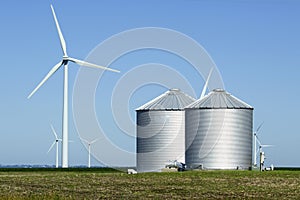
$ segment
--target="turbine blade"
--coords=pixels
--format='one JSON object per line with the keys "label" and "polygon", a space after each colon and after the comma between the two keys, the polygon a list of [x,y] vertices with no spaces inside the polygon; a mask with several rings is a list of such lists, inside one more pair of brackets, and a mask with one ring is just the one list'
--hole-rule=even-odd
{"label": "turbine blade", "polygon": [[90,143],[90,142],[80,137],[79,138],[88,144]]}
{"label": "turbine blade", "polygon": [[58,140],[58,137],[56,132],[52,124],[50,124],[51,128],[56,140]]}
{"label": "turbine blade", "polygon": [[50,147],[47,153],[48,154],[54,146],[56,142],[55,140]]}
{"label": "turbine blade", "polygon": [[59,25],[54,9],[52,5],[50,5],[51,7],[52,12],[55,22],[59,37],[61,45],[64,55],[65,56],[67,56],[66,47],[66,43],[65,41]]}
{"label": "turbine blade", "polygon": [[207,90],[208,85],[213,69],[212,67],[211,69],[208,76],[204,86],[202,92],[200,96],[200,98],[201,100],[204,96]]}
{"label": "turbine blade", "polygon": [[259,156],[260,149],[258,148],[256,152],[256,157],[260,157]]}
{"label": "turbine blade", "polygon": [[262,145],[258,137],[256,135],[256,140],[258,143],[260,147]]}
{"label": "turbine blade", "polygon": [[68,57],[68,60],[72,62],[76,63],[82,66],[90,67],[95,68],[106,70],[119,73],[121,71],[113,69],[101,66],[91,63],[79,60],[74,58]]}
{"label": "turbine blade", "polygon": [[91,142],[90,144],[92,144],[98,141],[100,138],[98,138],[92,141]]}
{"label": "turbine blade", "polygon": [[275,145],[262,145],[260,146],[265,148],[266,147],[273,147]]}
{"label": "turbine blade", "polygon": [[27,98],[29,99],[47,80],[57,71],[62,64],[62,62],[60,62],[54,66],[48,73],[44,78],[38,85],[30,94]]}
{"label": "turbine blade", "polygon": [[256,135],[258,133],[262,126],[263,126],[264,122],[262,122],[258,127],[256,131]]}

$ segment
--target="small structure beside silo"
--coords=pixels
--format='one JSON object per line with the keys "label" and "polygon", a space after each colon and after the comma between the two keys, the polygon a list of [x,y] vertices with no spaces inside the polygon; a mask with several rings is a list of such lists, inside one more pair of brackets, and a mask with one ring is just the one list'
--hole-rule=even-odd
{"label": "small structure beside silo", "polygon": [[170,90],[161,95],[137,109],[136,108],[137,116],[137,171],[142,172],[161,171],[169,160],[175,160],[185,163],[185,113],[184,108],[196,100],[178,89],[170,89]]}
{"label": "small structure beside silo", "polygon": [[252,164],[252,141],[253,111],[253,107],[231,95],[222,89],[215,89],[203,98],[194,102],[185,108],[185,135],[186,151],[185,156],[187,168],[193,169],[197,168],[204,169],[249,169]]}

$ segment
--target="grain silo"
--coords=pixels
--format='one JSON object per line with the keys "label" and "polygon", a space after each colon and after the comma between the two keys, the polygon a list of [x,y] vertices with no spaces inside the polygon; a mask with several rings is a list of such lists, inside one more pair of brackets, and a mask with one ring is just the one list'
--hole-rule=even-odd
{"label": "grain silo", "polygon": [[251,167],[252,159],[252,136],[253,114],[253,108],[247,104],[228,93],[222,89],[215,89],[202,99],[198,100],[186,107],[185,111],[186,141],[186,163],[188,168],[217,169],[247,169]]}
{"label": "grain silo", "polygon": [[180,162],[185,162],[185,118],[184,107],[185,107],[195,101],[195,99],[185,94],[178,89],[170,89],[170,90],[161,95],[137,109],[136,108],[137,116],[137,172],[161,171],[169,160],[177,160]]}

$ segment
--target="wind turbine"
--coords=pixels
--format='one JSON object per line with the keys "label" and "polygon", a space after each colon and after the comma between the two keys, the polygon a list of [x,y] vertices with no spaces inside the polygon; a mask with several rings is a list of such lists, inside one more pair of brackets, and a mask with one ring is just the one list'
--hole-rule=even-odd
{"label": "wind turbine", "polygon": [[257,166],[257,152],[256,147],[257,149],[256,145],[258,140],[259,142],[257,134],[259,133],[259,131],[263,125],[264,123],[263,121],[258,127],[254,133],[253,132],[254,136],[254,161],[253,165],[256,166]]}
{"label": "wind turbine", "polygon": [[52,131],[55,137],[55,139],[51,146],[50,147],[47,153],[49,153],[56,143],[56,168],[58,168],[58,149],[59,151],[58,146],[58,142],[61,141],[62,141],[62,140],[58,138],[57,134],[53,126],[51,125],[53,124],[50,124]]}
{"label": "wind turbine", "polygon": [[208,76],[204,86],[201,94],[199,99],[202,99],[204,97],[207,90],[208,85],[211,75],[213,71],[213,68],[211,68],[211,69]]}
{"label": "wind turbine", "polygon": [[69,61],[78,64],[82,66],[90,67],[107,70],[115,72],[120,72],[120,71],[113,69],[101,66],[76,59],[68,56],[67,51],[66,44],[57,19],[56,16],[53,6],[51,4],[51,8],[54,19],[58,33],[63,54],[62,60],[52,68],[44,78],[30,94],[27,98],[29,99],[54,73],[62,66],[64,67],[64,76],[63,97],[63,120],[62,131],[63,135],[62,140],[62,167],[67,169],[68,165],[68,63]]}
{"label": "wind turbine", "polygon": [[88,145],[88,168],[92,167],[91,166],[91,145],[100,139],[98,137],[97,139],[90,141],[86,140],[80,137],[80,139],[87,143]]}

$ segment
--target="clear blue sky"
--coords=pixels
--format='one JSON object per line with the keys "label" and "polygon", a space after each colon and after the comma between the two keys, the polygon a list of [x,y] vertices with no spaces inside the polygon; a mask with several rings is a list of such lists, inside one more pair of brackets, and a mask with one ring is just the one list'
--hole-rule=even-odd
{"label": "clear blue sky", "polygon": [[[188,35],[204,47],[213,59],[221,73],[226,89],[231,93],[254,107],[254,130],[261,122],[265,122],[260,134],[263,143],[276,145],[272,148],[265,149],[267,156],[267,165],[272,163],[276,166],[300,166],[300,158],[298,154],[300,150],[299,116],[300,110],[299,79],[300,69],[300,2],[296,0],[264,0],[260,1],[240,0],[223,1],[219,0],[188,0],[143,1],[134,0],[130,1],[112,0],[98,1],[94,0],[86,1],[14,1],[1,2],[0,11],[1,26],[0,37],[1,69],[0,80],[1,100],[0,109],[0,164],[54,164],[54,152],[46,153],[53,140],[49,123],[53,123],[57,130],[61,130],[62,84],[62,70],[58,71],[29,101],[26,97],[55,63],[61,59],[61,51],[49,3],[54,5],[62,30],[68,45],[68,52],[74,57],[83,59],[100,43],[114,34],[130,29],[144,27],[160,27],[172,29]],[[87,153],[78,136],[71,117],[69,138],[75,142],[70,143],[70,165],[86,164]],[[161,87],[143,88],[148,93],[129,107],[134,117],[134,107],[148,101],[164,91]],[[125,56],[124,65],[131,60],[138,59],[140,64],[152,61],[138,54]],[[70,85],[72,86],[79,68],[74,64],[70,69]],[[199,80],[199,84],[192,83],[194,88],[200,92],[204,80]],[[131,68],[121,69],[123,74]],[[166,55],[162,60],[173,59]],[[93,164],[98,165],[97,161],[93,159]],[[153,62],[160,62],[156,58]]]}

